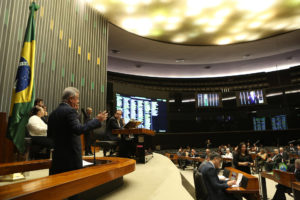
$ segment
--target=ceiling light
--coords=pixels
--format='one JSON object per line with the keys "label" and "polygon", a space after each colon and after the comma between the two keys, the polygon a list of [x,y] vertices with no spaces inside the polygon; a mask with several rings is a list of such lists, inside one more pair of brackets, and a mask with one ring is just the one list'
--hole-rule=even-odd
{"label": "ceiling light", "polygon": [[162,22],[166,20],[166,17],[162,15],[157,15],[152,19],[156,22]]}
{"label": "ceiling light", "polygon": [[176,59],[175,62],[178,63],[182,63],[186,61],[183,59]]}
{"label": "ceiling light", "polygon": [[254,22],[250,24],[249,27],[250,28],[258,28],[261,24],[261,22]]}
{"label": "ceiling light", "polygon": [[231,39],[229,38],[224,38],[217,41],[218,46],[219,45],[225,45],[230,43],[231,41]]}
{"label": "ceiling light", "polygon": [[245,40],[247,36],[246,34],[240,34],[242,35],[238,35],[234,37],[236,41],[237,40],[240,41],[241,40]]}
{"label": "ceiling light", "polygon": [[131,6],[127,6],[129,7],[126,7],[126,12],[129,14],[133,13],[135,11],[135,7]]}
{"label": "ceiling light", "polygon": [[181,34],[176,36],[171,40],[176,43],[180,43],[186,41],[187,38],[186,35]]}
{"label": "ceiling light", "polygon": [[231,12],[231,10],[229,9],[224,9],[220,10],[215,13],[215,17],[219,18],[223,18],[228,16]]}
{"label": "ceiling light", "polygon": [[165,30],[175,30],[177,27],[177,25],[175,24],[168,24],[165,26]]}
{"label": "ceiling light", "polygon": [[96,9],[102,13],[104,13],[106,10],[106,8],[102,5],[99,4],[95,6]]}
{"label": "ceiling light", "polygon": [[245,10],[255,12],[260,12],[264,10],[266,10],[273,6],[276,2],[277,1],[271,0],[240,0],[238,1],[237,2],[237,8],[241,10]]}
{"label": "ceiling light", "polygon": [[194,22],[194,24],[199,25],[205,24],[209,22],[209,19],[207,18],[200,18]]}
{"label": "ceiling light", "polygon": [[214,32],[218,29],[215,27],[207,27],[203,30],[208,33]]}

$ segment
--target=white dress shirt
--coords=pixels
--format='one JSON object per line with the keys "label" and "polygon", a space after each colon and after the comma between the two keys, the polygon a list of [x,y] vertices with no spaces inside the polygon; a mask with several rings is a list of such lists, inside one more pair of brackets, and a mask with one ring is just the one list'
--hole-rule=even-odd
{"label": "white dress shirt", "polygon": [[30,117],[27,125],[27,129],[30,135],[33,136],[47,136],[47,124],[45,124],[43,120],[38,116],[36,115],[34,115]]}
{"label": "white dress shirt", "polygon": [[226,158],[232,159],[233,157],[232,153],[230,152],[228,153],[227,153],[221,157]]}

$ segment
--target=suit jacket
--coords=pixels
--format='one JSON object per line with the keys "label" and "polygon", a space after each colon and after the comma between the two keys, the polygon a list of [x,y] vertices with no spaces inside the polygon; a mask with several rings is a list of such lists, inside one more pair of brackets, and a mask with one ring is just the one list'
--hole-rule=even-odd
{"label": "suit jacket", "polygon": [[227,182],[219,180],[217,171],[211,162],[206,162],[199,169],[203,176],[204,181],[207,188],[208,194],[208,200],[224,200],[226,196],[224,189],[228,188]]}
{"label": "suit jacket", "polygon": [[62,103],[50,114],[48,122],[48,133],[51,138],[53,138],[54,144],[54,149],[52,161],[52,165],[50,170],[50,174],[55,174],[82,168],[82,158],[81,143],[80,134],[88,132],[88,131],[101,126],[101,123],[97,119],[89,120],[86,124],[82,125],[78,118],[78,112],[69,105],[65,103]]}
{"label": "suit jacket", "polygon": [[282,155],[280,154],[281,155],[284,162],[287,162],[289,160],[289,156],[287,152],[283,152]]}
{"label": "suit jacket", "polygon": [[106,127],[106,131],[108,139],[112,140],[116,140],[118,138],[117,136],[112,134],[112,130],[117,129],[122,129],[124,125],[122,120],[118,121],[120,122],[118,123],[116,118],[114,116],[110,118],[107,122]]}

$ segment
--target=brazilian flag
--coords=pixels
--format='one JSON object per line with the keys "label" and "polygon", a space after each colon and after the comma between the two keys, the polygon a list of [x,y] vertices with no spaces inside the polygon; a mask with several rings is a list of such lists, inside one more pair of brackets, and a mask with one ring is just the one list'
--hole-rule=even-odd
{"label": "brazilian flag", "polygon": [[25,131],[25,127],[28,122],[30,111],[34,104],[35,95],[34,86],[34,73],[35,51],[35,13],[39,8],[39,6],[33,2],[32,2],[29,8],[30,10],[30,15],[28,21],[20,59],[15,81],[12,95],[12,99],[8,123],[7,133],[7,137],[11,139],[17,148],[19,152],[23,153],[25,149],[24,143]]}

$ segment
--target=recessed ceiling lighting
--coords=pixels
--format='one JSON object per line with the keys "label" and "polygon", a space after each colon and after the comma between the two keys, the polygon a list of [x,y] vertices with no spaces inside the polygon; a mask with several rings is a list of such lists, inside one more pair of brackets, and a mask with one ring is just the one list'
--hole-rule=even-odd
{"label": "recessed ceiling lighting", "polygon": [[181,63],[185,62],[185,59],[176,59],[176,61],[175,59],[176,63]]}
{"label": "recessed ceiling lighting", "polygon": [[[226,0],[182,0],[178,1],[170,0],[112,0],[108,1],[98,0],[82,0],[80,1],[87,2],[101,13],[112,23],[132,33],[145,37],[161,41],[183,44],[198,45],[224,45],[236,43],[252,41],[272,36],[289,31],[300,29],[300,19],[299,15],[300,11],[299,0],[234,0],[230,1]],[[185,39],[174,39],[181,34],[187,35]],[[116,5],[121,7],[124,9],[116,9]],[[200,34],[190,34],[196,32]]]}
{"label": "recessed ceiling lighting", "polygon": [[206,66],[203,68],[208,69],[212,68],[210,67],[212,66]]}

